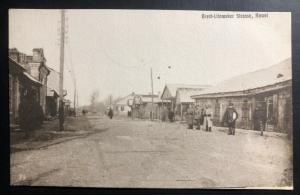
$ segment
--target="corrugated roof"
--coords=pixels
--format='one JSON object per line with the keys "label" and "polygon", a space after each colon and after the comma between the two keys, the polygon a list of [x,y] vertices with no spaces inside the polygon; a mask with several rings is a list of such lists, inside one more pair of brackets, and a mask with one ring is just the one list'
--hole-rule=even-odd
{"label": "corrugated roof", "polygon": [[203,95],[220,93],[237,92],[263,87],[290,80],[292,79],[291,58],[287,58],[289,59],[284,60],[277,64],[270,67],[252,72],[234,77],[230,79],[224,81],[210,88],[204,90],[193,96],[193,98]]}
{"label": "corrugated roof", "polygon": [[165,92],[166,87],[169,90],[170,94],[173,98],[175,98],[177,90],[180,89],[205,89],[211,87],[208,85],[199,85],[183,84],[166,84],[164,91]]}
{"label": "corrugated roof", "polygon": [[176,103],[191,103],[195,101],[191,98],[191,96],[199,94],[199,92],[203,90],[204,89],[180,89],[179,91],[178,89],[177,96],[179,97],[177,97],[179,101]]}

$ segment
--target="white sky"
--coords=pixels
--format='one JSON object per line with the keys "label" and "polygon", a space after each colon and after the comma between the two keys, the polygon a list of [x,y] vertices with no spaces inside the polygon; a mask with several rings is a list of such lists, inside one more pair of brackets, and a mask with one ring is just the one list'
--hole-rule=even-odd
{"label": "white sky", "polygon": [[[132,92],[141,93],[147,93],[151,92],[150,77],[150,67],[153,67],[154,87],[154,92],[162,91],[165,83],[206,84],[215,84],[230,77],[269,66],[279,62],[291,56],[291,13],[269,13],[268,18],[240,19],[201,19],[201,13],[230,13],[228,12],[174,11],[158,10],[67,10],[67,41],[65,58],[65,87],[68,91],[68,98],[73,100],[73,86],[70,74],[71,66],[71,60],[75,71],[79,93],[79,105],[89,104],[91,91],[99,90],[101,99],[111,94],[118,96],[125,96]],[[47,60],[47,66],[59,70],[59,26],[60,10],[13,10],[9,11],[9,48],[15,47],[21,52],[32,55],[32,48],[44,48],[44,53]],[[156,79],[159,74],[161,79]]]}

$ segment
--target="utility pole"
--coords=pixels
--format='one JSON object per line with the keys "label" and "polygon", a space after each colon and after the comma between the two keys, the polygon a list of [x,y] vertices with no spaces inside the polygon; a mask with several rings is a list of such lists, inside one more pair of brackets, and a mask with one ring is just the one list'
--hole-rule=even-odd
{"label": "utility pole", "polygon": [[151,74],[150,77],[151,75],[151,99],[152,103],[151,112],[151,120],[153,120],[153,112],[154,108],[153,95],[153,79],[152,66],[150,70]]}
{"label": "utility pole", "polygon": [[76,84],[75,83],[74,96],[74,113],[76,117],[76,100],[77,102],[76,97],[76,92],[77,94],[76,90],[77,92],[76,88]]}
{"label": "utility pole", "polygon": [[64,113],[63,96],[64,96],[63,91],[63,82],[64,74],[63,76],[64,70],[64,51],[65,33],[65,10],[61,10],[61,24],[60,43],[60,68],[59,87],[59,130],[62,131],[64,130]]}

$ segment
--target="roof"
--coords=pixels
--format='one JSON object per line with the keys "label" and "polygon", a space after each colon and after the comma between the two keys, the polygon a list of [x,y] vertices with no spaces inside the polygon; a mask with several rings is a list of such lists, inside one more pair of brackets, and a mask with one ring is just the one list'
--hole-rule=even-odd
{"label": "roof", "polygon": [[60,75],[59,72],[49,67],[48,67],[50,71],[50,73],[47,77],[47,86],[49,89],[47,92],[48,95],[48,91],[50,95],[50,91],[53,90],[58,94],[59,92],[59,79]]}
{"label": "roof", "polygon": [[122,98],[114,104],[118,105],[127,105],[128,101],[129,100],[134,98],[134,94],[132,93]]}
{"label": "roof", "polygon": [[27,72],[23,72],[23,73],[27,78],[35,83],[42,85],[43,85],[43,84],[32,76],[28,73]]}
{"label": "roof", "polygon": [[175,102],[180,103],[191,103],[195,101],[191,98],[191,96],[199,94],[199,92],[203,90],[204,89],[182,89],[177,91],[177,95],[178,101]]}
{"label": "roof", "polygon": [[175,98],[176,97],[176,93],[178,89],[205,89],[211,87],[208,85],[198,85],[182,84],[166,84],[165,88],[164,89],[162,95],[161,93],[161,98],[162,98],[166,90],[168,90],[172,98]]}
{"label": "roof", "polygon": [[248,73],[231,78],[220,83],[208,89],[202,91],[192,97],[193,98],[201,97],[201,95],[216,94],[220,93],[239,92],[263,87],[272,85],[286,81],[291,80],[292,78],[291,62],[291,58],[288,58],[275,65],[271,66],[267,68]]}
{"label": "roof", "polygon": [[23,66],[23,65],[13,59],[14,58],[9,57],[9,61],[13,62],[14,64],[24,71],[26,70]]}

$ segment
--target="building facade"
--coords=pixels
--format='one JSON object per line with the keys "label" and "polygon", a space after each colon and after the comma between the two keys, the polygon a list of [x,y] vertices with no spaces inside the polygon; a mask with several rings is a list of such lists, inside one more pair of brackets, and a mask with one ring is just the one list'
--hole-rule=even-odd
{"label": "building facade", "polygon": [[53,117],[57,116],[58,112],[59,104],[59,79],[60,75],[59,72],[49,67],[50,73],[47,78],[47,85],[46,104],[46,115],[49,116]]}
{"label": "building facade", "polygon": [[9,57],[9,103],[10,123],[13,124],[17,124],[18,122],[19,105],[24,99],[25,95],[29,95],[32,97],[28,97],[33,99],[38,102],[39,102],[39,90],[42,85],[39,81],[26,72],[26,70],[23,66],[23,65],[16,61],[15,60],[19,60],[18,59]]}
{"label": "building facade", "polygon": [[210,87],[209,85],[198,85],[178,84],[167,84],[164,88],[163,92],[161,96],[162,101],[169,101],[170,103],[167,108],[175,112],[175,118],[178,120],[184,120],[184,116],[187,109],[189,105],[194,104],[194,100],[190,97],[195,94],[196,94],[201,91]]}
{"label": "building facade", "polygon": [[213,111],[213,119],[214,125],[221,126],[222,124],[222,118],[229,102],[232,102],[238,113],[239,117],[236,123],[238,128],[249,129],[254,129],[255,120],[254,119],[254,109],[259,105],[265,108],[265,116],[267,119],[267,130],[285,133],[290,133],[292,130],[292,84],[291,59],[287,59],[279,63],[268,68],[235,77],[225,81],[209,89],[203,91],[197,95],[190,96],[195,100],[196,104],[201,106],[210,105]]}

